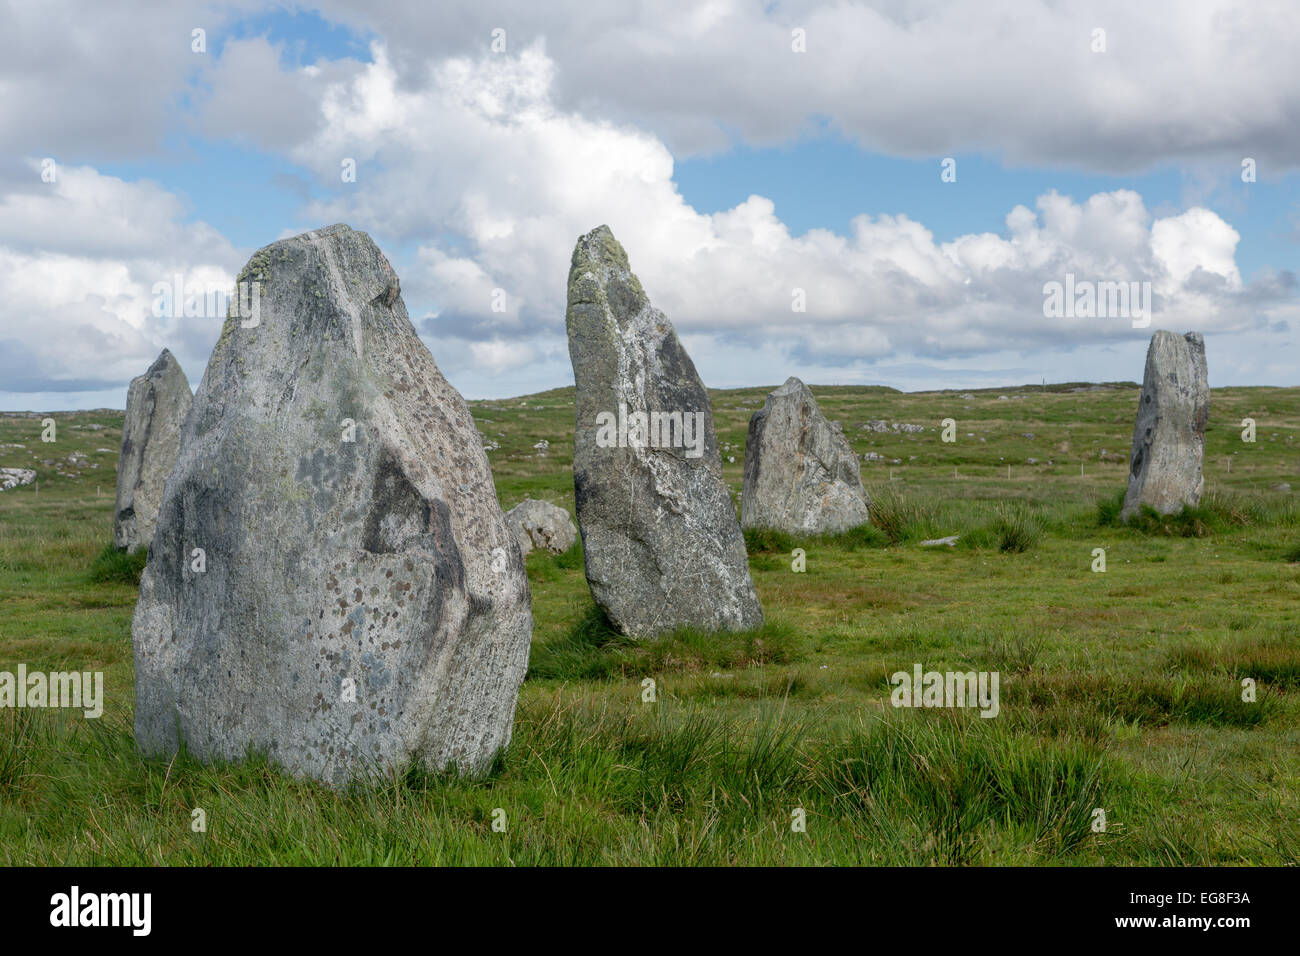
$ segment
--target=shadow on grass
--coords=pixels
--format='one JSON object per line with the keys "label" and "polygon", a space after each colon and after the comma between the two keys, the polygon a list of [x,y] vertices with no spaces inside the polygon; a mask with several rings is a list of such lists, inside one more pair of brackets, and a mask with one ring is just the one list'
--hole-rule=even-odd
{"label": "shadow on grass", "polygon": [[533,646],[527,680],[570,680],[622,678],[674,671],[706,669],[731,669],[771,663],[784,664],[801,660],[805,652],[803,639],[789,626],[768,622],[758,629],[741,632],[713,632],[690,628],[679,629],[652,639],[635,640],[619,633],[599,607],[591,603],[579,619],[561,639]]}
{"label": "shadow on grass", "polygon": [[96,583],[119,583],[138,586],[147,561],[147,549],[141,548],[134,552],[129,553],[118,549],[114,544],[109,543],[94,560],[89,569],[89,579]]}
{"label": "shadow on grass", "polygon": [[748,528],[743,531],[747,554],[790,554],[794,549],[821,546],[848,551],[887,547],[891,542],[887,535],[876,525],[868,523],[834,533],[797,535],[780,529],[764,528]]}

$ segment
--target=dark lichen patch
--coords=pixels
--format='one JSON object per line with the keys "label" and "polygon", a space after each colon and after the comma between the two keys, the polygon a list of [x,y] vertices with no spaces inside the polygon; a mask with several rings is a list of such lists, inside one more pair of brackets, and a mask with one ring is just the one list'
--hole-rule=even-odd
{"label": "dark lichen patch", "polygon": [[[402,551],[412,539],[424,534],[429,530],[431,513],[430,505],[408,479],[399,462],[390,454],[384,454],[377,467],[371,493],[370,507],[364,523],[362,547],[373,554],[396,553]],[[414,568],[408,560],[408,569]]]}

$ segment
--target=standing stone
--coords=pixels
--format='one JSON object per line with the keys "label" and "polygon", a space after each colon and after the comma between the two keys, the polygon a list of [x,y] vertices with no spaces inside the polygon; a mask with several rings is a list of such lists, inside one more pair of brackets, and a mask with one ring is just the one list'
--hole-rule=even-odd
{"label": "standing stone", "polygon": [[238,759],[251,749],[292,773],[336,784],[414,764],[481,773],[510,738],[517,693],[526,669],[532,625],[530,595],[522,560],[497,501],[490,469],[465,401],[443,377],[409,321],[394,271],[367,234],[337,225],[274,243],[255,254],[239,277],[254,288],[250,318],[232,308],[201,383],[166,492],[133,623],[136,682],[136,741],[145,754],[172,754],[181,743],[202,759]]}
{"label": "standing stone", "polygon": [[750,419],[746,446],[742,503],[742,525],[747,528],[770,528],[796,533],[833,533],[867,523],[870,502],[862,485],[857,457],[839,427],[825,420],[810,389],[795,376],[768,395],[765,404]]}
{"label": "standing stone", "polygon": [[745,630],[762,625],[762,613],[749,573],[747,556],[731,495],[724,483],[708,394],[668,319],[651,305],[621,246],[603,225],[577,240],[569,275],[566,326],[576,385],[575,486],[578,522],[584,545],[586,574],[595,601],[623,634],[649,638],[686,625],[711,630]]}
{"label": "standing stone", "polygon": [[114,542],[117,548],[132,551],[149,545],[153,537],[166,480],[177,458],[182,428],[194,399],[185,374],[168,349],[164,350],[145,373],[133,379],[129,386],[118,465],[114,522]]}
{"label": "standing stone", "polygon": [[506,512],[506,520],[516,535],[522,552],[525,556],[536,547],[554,554],[565,553],[577,540],[577,530],[569,514],[565,509],[543,500],[528,499]]}
{"label": "standing stone", "polygon": [[1193,331],[1181,336],[1161,329],[1151,336],[1132,444],[1129,484],[1120,517],[1125,521],[1146,504],[1165,515],[1199,503],[1203,488],[1202,466],[1210,400],[1203,338]]}

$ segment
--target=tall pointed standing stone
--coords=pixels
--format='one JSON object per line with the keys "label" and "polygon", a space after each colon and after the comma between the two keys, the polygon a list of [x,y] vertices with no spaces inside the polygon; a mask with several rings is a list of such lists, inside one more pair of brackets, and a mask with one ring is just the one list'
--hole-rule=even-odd
{"label": "tall pointed standing stone", "polygon": [[764,406],[751,416],[746,443],[741,525],[746,528],[772,528],[795,533],[834,533],[867,523],[869,500],[862,485],[859,462],[843,433],[824,418],[810,389],[800,379],[792,377],[767,396]]}
{"label": "tall pointed standing stone", "polygon": [[481,773],[510,738],[518,688],[526,670],[532,626],[529,588],[518,546],[498,504],[489,465],[465,401],[444,379],[409,321],[395,272],[367,234],[337,225],[274,243],[255,254],[239,278],[253,286],[248,317],[232,310],[203,377],[165,496],[133,623],[137,744],[145,754],[173,754],[181,743],[202,759],[238,759],[253,749],[293,773],[336,784],[413,764]]}
{"label": "tall pointed standing stone", "polygon": [[1204,343],[1200,333],[1190,332],[1181,336],[1163,329],[1155,332],[1149,344],[1132,445],[1129,483],[1120,517],[1125,521],[1146,504],[1163,514],[1170,514],[1199,503],[1203,488],[1202,464],[1210,401]]}
{"label": "tall pointed standing stone", "polygon": [[169,351],[165,348],[145,373],[132,380],[129,386],[118,465],[114,522],[114,543],[118,548],[133,551],[149,545],[153,537],[166,480],[177,458],[182,427],[192,404],[193,396],[184,372]]}
{"label": "tall pointed standing stone", "polygon": [[626,253],[605,225],[578,239],[568,279],[567,332],[576,385],[575,486],[578,523],[583,539],[587,578],[595,601],[623,634],[647,638],[685,625],[712,630],[744,630],[762,625],[762,613],[749,573],[746,550],[730,494],[723,480],[708,394],[668,319],[653,307],[629,265]]}

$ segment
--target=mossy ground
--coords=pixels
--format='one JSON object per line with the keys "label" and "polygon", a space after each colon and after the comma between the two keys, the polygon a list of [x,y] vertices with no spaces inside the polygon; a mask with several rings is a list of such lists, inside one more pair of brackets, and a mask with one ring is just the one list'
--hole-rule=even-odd
{"label": "mossy ground", "polygon": [[[873,863],[1296,864],[1300,853],[1300,506],[1277,482],[1300,486],[1300,389],[1215,389],[1207,443],[1205,504],[1185,518],[1118,527],[1111,512],[1125,482],[1137,387],[1084,391],[1055,387],[911,394],[861,387],[814,388],[826,415],[841,422],[855,449],[885,457],[862,468],[875,504],[872,527],[820,539],[750,533],[751,568],[768,620],[761,632],[733,637],[685,632],[646,646],[613,635],[590,603],[579,553],[528,557],[536,623],[530,672],[521,693],[514,743],[484,781],[416,772],[342,794],[286,778],[261,762],[206,768],[189,759],[141,761],[131,741],[133,565],[106,554],[121,413],[58,414],[58,442],[41,444],[39,419],[0,416],[0,452],[0,466],[37,467],[40,484],[0,493],[0,668],[104,670],[108,704],[97,722],[58,712],[0,711],[0,862],[90,864],[452,863],[519,864]],[[573,393],[571,389],[471,405],[479,428],[501,446],[490,456],[503,508],[539,496],[572,509]],[[934,670],[999,670],[1002,713],[990,721],[967,712],[892,709],[887,675],[917,663]],[[712,392],[725,478],[739,495],[747,420],[770,388]],[[925,425],[921,434],[872,433],[857,426],[872,418]],[[76,450],[89,457],[62,477],[41,459],[61,461]],[[918,540],[960,534],[957,548],[917,548]],[[1258,442],[1241,442],[1239,421],[1257,420]],[[957,420],[957,442],[940,442],[939,422]],[[1240,700],[1244,677],[1259,683],[1254,705]],[[793,547],[806,551],[806,572],[791,571]],[[207,833],[192,832],[193,809],[206,811]],[[1106,833],[1091,830],[1094,809],[1106,810]],[[1092,572],[1096,548],[1106,550],[1106,573]],[[791,831],[794,810],[805,811],[807,832]],[[643,703],[644,679],[655,681],[656,703]],[[491,828],[496,809],[505,811],[506,832]]]}

